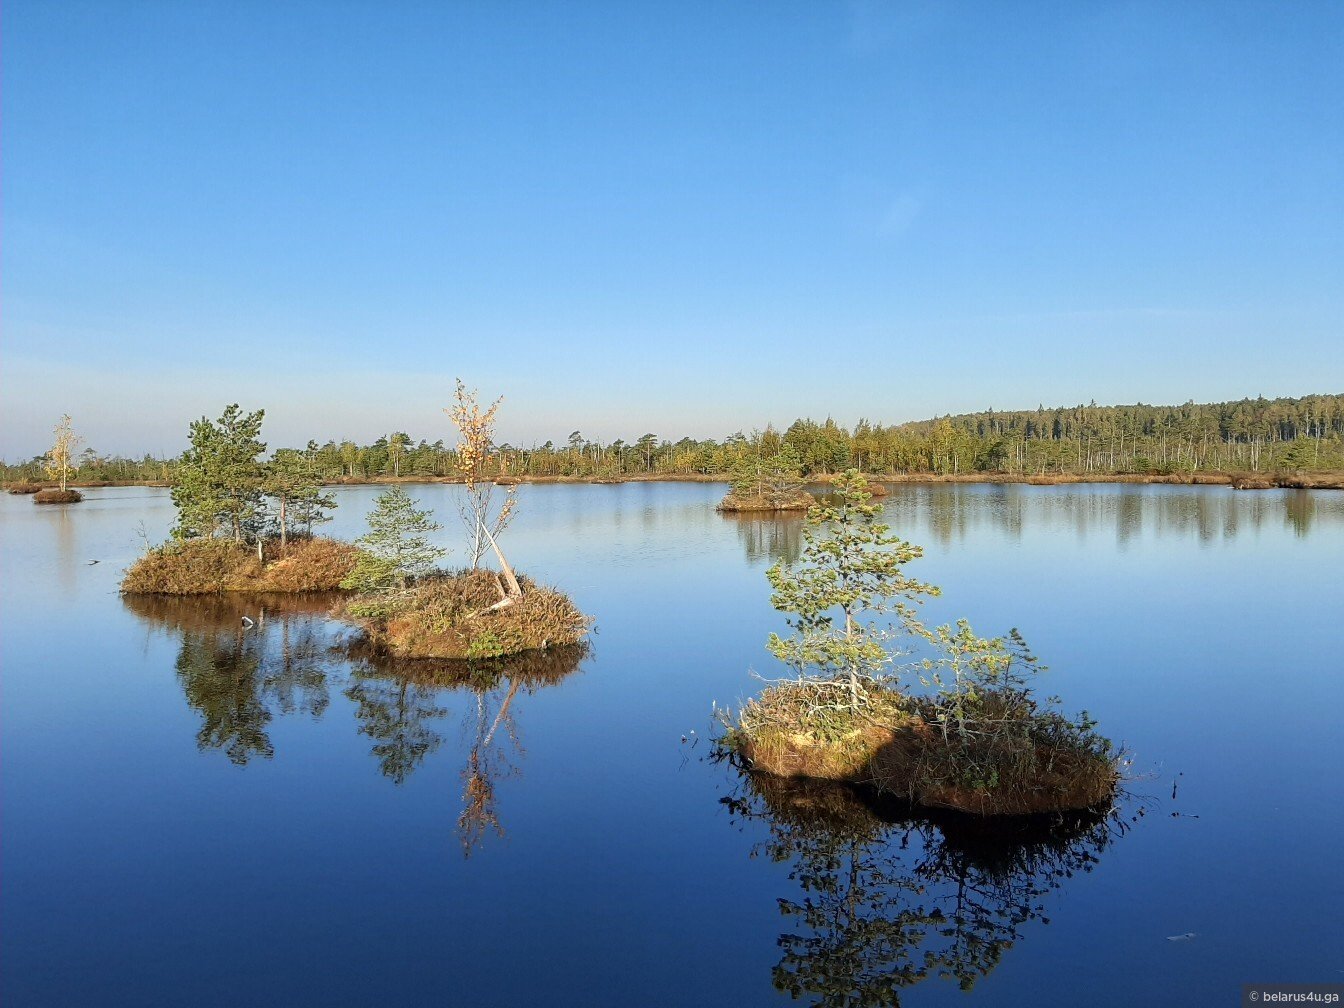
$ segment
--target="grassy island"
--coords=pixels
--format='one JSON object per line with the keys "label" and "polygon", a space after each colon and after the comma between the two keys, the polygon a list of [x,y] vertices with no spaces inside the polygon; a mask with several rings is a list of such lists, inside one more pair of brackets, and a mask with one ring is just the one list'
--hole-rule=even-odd
{"label": "grassy island", "polygon": [[727,513],[779,512],[784,511],[805,512],[816,503],[816,498],[804,489],[796,489],[785,493],[772,493],[740,494],[735,491],[730,491],[717,506],[717,510]]}
{"label": "grassy island", "polygon": [[[430,538],[442,528],[398,486],[379,495],[368,518],[369,532],[357,542],[362,554],[343,586],[361,592],[341,608],[341,615],[361,625],[373,646],[399,659],[493,659],[581,643],[591,624],[566,595],[515,573],[497,541],[514,516],[516,498],[510,485],[501,500],[494,499],[497,483],[486,470],[498,401],[483,409],[459,380],[454,405],[448,411],[462,438],[457,450],[458,472],[464,487],[458,511],[467,532],[468,568],[448,574],[434,569],[435,562],[447,552]],[[482,568],[481,561],[489,551],[498,563],[498,572]]]}
{"label": "grassy island", "polygon": [[980,815],[1023,815],[1090,808],[1108,801],[1119,780],[1109,741],[1096,734],[1088,721],[1074,721],[1041,706],[1031,696],[1007,688],[982,694],[960,717],[946,699],[909,696],[894,688],[869,684],[864,688],[860,708],[819,703],[825,692],[814,685],[791,682],[774,685],[744,707],[739,726],[727,735],[728,742],[752,769],[779,777],[834,781],[864,786],[923,807],[949,809]]}
{"label": "grassy island", "polygon": [[6,488],[7,493],[15,495],[29,495],[36,494],[43,489],[41,484],[28,480],[22,480],[9,484]]}
{"label": "grassy island", "polygon": [[67,488],[45,488],[35,492],[33,498],[34,504],[61,504],[76,503],[83,500],[83,496],[78,491]]}
{"label": "grassy island", "polygon": [[339,612],[363,628],[372,645],[398,658],[450,659],[481,659],[502,657],[557,646],[578,645],[592,624],[564,594],[517,574],[518,595],[511,594],[500,575],[488,570],[478,569],[426,576],[403,590],[364,594],[348,600]]}
{"label": "grassy island", "polygon": [[745,513],[806,511],[816,503],[816,498],[804,488],[801,463],[796,452],[776,438],[755,453],[745,455],[731,473],[731,489],[716,508],[726,513]]}
{"label": "grassy island", "polygon": [[278,540],[263,541],[260,549],[228,539],[208,538],[173,540],[151,549],[127,570],[120,589],[127,594],[201,595],[231,592],[326,592],[338,590],[354,567],[360,550],[350,544],[327,538],[314,537],[290,540],[282,550]]}
{"label": "grassy island", "polygon": [[[795,670],[796,678],[777,681],[745,705],[736,720],[726,714],[721,744],[752,770],[784,778],[804,778],[867,786],[922,806],[952,809],[978,815],[1022,815],[1089,808],[1109,800],[1119,780],[1115,754],[1085,712],[1073,719],[1035,698],[1030,677],[1043,670],[1017,631],[991,640],[976,636],[967,621],[927,629],[917,617],[917,604],[940,590],[909,578],[903,565],[923,555],[920,548],[891,535],[877,520],[883,506],[871,503],[864,477],[852,471],[835,481],[833,502],[810,510],[799,561],[777,564],[768,571],[774,607],[792,615],[793,637],[770,636],[768,650]],[[892,674],[894,658],[914,650],[915,660]],[[899,672],[917,681],[921,692],[898,687]],[[889,613],[895,626],[880,627],[871,617]],[[901,635],[913,646],[896,650],[890,642]]]}

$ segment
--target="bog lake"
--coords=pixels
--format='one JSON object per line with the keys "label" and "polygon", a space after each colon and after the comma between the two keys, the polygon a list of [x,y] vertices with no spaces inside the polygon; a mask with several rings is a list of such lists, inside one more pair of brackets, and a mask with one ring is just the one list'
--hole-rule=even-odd
{"label": "bog lake", "polygon": [[[1019,628],[1048,669],[1039,689],[1093,715],[1133,760],[1115,814],[1065,837],[987,838],[959,823],[797,790],[761,793],[732,764],[711,759],[711,704],[735,706],[781,672],[763,647],[783,618],[770,607],[765,568],[799,549],[799,520],[718,515],[722,486],[685,483],[524,486],[505,543],[518,569],[568,592],[597,622],[589,649],[460,677],[394,667],[361,651],[317,603],[289,607],[260,600],[124,600],[116,590],[123,568],[172,525],[167,490],[97,488],[78,506],[35,507],[27,497],[0,496],[2,783],[0,993],[6,1005],[742,1005],[857,1004],[862,991],[907,1005],[1235,1004],[1243,982],[1344,982],[1344,727],[1344,492],[1165,486],[894,485],[883,503],[894,530],[926,550],[909,572],[944,589],[925,609],[931,623],[966,617],[982,635]],[[377,487],[349,487],[323,535],[358,537]],[[407,487],[437,515],[461,562],[453,486]]]}

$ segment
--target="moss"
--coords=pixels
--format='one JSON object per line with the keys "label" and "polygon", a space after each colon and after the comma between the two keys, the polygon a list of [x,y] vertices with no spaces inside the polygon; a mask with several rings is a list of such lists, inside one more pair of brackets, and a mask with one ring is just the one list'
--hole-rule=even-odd
{"label": "moss", "polygon": [[554,646],[577,644],[586,634],[591,623],[564,594],[520,576],[521,597],[505,607],[494,608],[502,599],[497,575],[488,570],[467,570],[424,579],[404,591],[357,596],[345,605],[341,614],[363,628],[374,646],[400,658],[491,659]]}
{"label": "moss", "polygon": [[1110,798],[1119,780],[1110,743],[1095,733],[1086,718],[1075,721],[1040,706],[1023,690],[1004,690],[981,695],[954,725],[949,711],[936,700],[910,698],[889,687],[865,685],[857,710],[847,703],[848,684],[801,681],[773,686],[744,708],[738,723],[719,742],[739,754],[752,769],[781,777],[818,779],[866,785],[926,807],[938,807],[984,815],[1016,815],[1092,807]]}
{"label": "moss", "polygon": [[135,594],[197,595],[224,592],[270,592],[293,593],[336,591],[353,566],[359,551],[355,546],[328,539],[313,538],[292,540],[282,556],[277,542],[263,543],[263,554],[270,553],[275,559],[260,561],[254,548],[223,539],[196,539],[169,543],[151,550],[128,569],[120,590]]}

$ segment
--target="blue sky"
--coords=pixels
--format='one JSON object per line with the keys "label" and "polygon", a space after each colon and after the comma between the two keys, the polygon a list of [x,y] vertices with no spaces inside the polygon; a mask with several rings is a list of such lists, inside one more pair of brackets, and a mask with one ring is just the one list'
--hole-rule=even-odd
{"label": "blue sky", "polygon": [[3,230],[0,259],[0,454],[12,459],[40,451],[61,412],[101,451],[180,451],[189,420],[233,402],[267,409],[272,444],[408,430],[414,437],[445,437],[453,377],[505,398],[500,434],[517,443],[587,436],[714,436],[806,415],[898,421],[947,412],[1082,402],[1173,402],[1344,390],[1344,3],[774,3],[102,2],[7,0],[0,15]]}

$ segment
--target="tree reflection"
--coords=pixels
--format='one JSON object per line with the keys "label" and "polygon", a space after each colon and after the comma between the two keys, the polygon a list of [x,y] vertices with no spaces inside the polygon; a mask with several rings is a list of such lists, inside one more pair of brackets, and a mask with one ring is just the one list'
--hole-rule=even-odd
{"label": "tree reflection", "polygon": [[744,772],[735,793],[721,799],[738,823],[763,822],[769,834],[752,852],[787,866],[797,890],[778,900],[793,929],[779,936],[782,957],[773,970],[774,986],[812,1004],[834,1008],[900,1004],[900,991],[935,976],[950,980],[966,991],[994,969],[1031,920],[1047,922],[1043,898],[1075,873],[1091,871],[1103,849],[1128,827],[1113,810],[1029,819],[986,820],[952,814],[935,815],[833,783],[784,779]]}
{"label": "tree reflection", "polygon": [[723,519],[733,523],[748,562],[764,562],[773,564],[776,560],[791,563],[797,560],[801,550],[801,534],[803,523],[802,515],[785,513],[764,515],[758,514],[724,512]]}
{"label": "tree reflection", "polygon": [[508,658],[479,661],[444,661],[397,658],[374,650],[360,639],[349,647],[353,676],[345,695],[355,702],[361,733],[377,740],[372,750],[384,775],[400,786],[429,753],[438,749],[444,738],[435,725],[451,713],[437,701],[453,691],[470,694],[470,712],[465,719],[470,742],[463,772],[463,806],[457,824],[464,855],[469,856],[489,832],[504,835],[496,806],[495,787],[502,780],[519,772],[518,763],[523,753],[514,717],[517,698],[556,684],[574,673],[591,651],[587,643],[526,652]]}
{"label": "tree reflection", "polygon": [[123,598],[127,607],[150,626],[168,629],[181,637],[175,670],[188,705],[202,716],[197,742],[199,750],[220,749],[236,765],[245,765],[256,757],[271,758],[275,753],[267,730],[274,716],[304,713],[319,719],[329,705],[328,675],[323,616],[332,602],[325,596],[291,597],[213,595],[184,597],[129,594]]}

